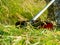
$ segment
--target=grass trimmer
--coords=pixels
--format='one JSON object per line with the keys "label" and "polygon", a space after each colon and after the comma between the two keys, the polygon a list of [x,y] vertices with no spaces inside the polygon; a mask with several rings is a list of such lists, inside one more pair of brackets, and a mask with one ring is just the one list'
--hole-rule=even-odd
{"label": "grass trimmer", "polygon": [[[47,9],[48,7],[49,9],[49,6],[53,4],[55,0],[51,0],[48,4],[48,5],[43,8],[43,10],[42,10],[34,17],[33,18],[33,19],[29,21],[33,26],[35,21],[36,23],[37,18],[43,14]],[[15,25],[17,26],[18,25],[26,25],[26,21],[21,21],[23,22],[18,21],[18,23],[17,21]],[[42,25],[44,25],[43,22]],[[38,22],[38,21],[37,20],[37,22]]]}

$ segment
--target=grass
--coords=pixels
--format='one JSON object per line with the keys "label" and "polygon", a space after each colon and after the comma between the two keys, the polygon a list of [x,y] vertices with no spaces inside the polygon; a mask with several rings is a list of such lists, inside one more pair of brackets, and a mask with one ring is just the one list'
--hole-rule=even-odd
{"label": "grass", "polygon": [[[1,25],[0,26],[0,44],[3,45],[60,45],[60,31],[56,29],[52,30],[52,31],[45,29],[34,29],[32,26],[28,26],[24,28],[18,28],[20,29],[17,28],[13,25],[10,26],[9,24],[9,26]],[[12,29],[12,27],[13,27],[13,28]],[[29,28],[28,29],[28,27],[29,27]]]}
{"label": "grass", "polygon": [[[36,14],[44,8],[46,4],[45,0],[0,0],[0,45],[60,45],[60,28],[57,29],[56,27],[55,29],[51,31],[47,29],[36,29],[32,26],[30,25],[25,26],[27,27],[21,28],[16,28],[14,24],[15,24],[16,21],[21,20],[27,20],[25,19],[30,20],[36,15]],[[46,20],[47,18],[47,13],[49,12],[45,11],[44,14],[42,14],[41,18],[40,16],[41,20]]]}
{"label": "grass", "polygon": [[[38,0],[40,1],[36,0],[17,0],[19,1],[15,0],[0,0],[0,21],[3,25],[3,23],[6,24],[15,24],[16,21],[21,20],[27,20],[25,19],[30,20],[34,17],[34,16],[46,6],[46,2],[43,0]],[[47,12],[44,12],[43,16],[39,17],[44,20],[45,18],[46,20],[47,14],[49,12],[45,11]]]}

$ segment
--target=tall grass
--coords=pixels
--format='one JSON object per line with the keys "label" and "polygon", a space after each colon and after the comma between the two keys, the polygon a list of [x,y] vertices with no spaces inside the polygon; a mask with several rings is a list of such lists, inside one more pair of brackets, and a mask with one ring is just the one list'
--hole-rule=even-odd
{"label": "tall grass", "polygon": [[[31,25],[27,25],[27,26],[23,28],[19,28],[19,29],[14,26],[13,23],[14,25],[16,21],[21,20],[31,20],[37,13],[43,9],[46,4],[45,0],[0,0],[0,45],[60,45],[60,31],[57,30],[60,30],[60,29],[55,29],[52,31],[45,29],[36,29],[32,26]],[[40,18],[43,20],[46,20],[47,14],[49,12],[45,11],[47,12],[44,12],[44,14],[42,14]],[[11,25],[3,25],[5,24],[13,24]]]}
{"label": "tall grass", "polygon": [[[0,0],[0,22],[2,23],[9,24],[13,24],[18,20],[25,20],[26,19],[31,20],[37,13],[43,9],[46,4],[45,0]],[[47,14],[47,11],[45,12],[44,13],[40,18],[42,19],[46,19],[47,15],[46,17]],[[43,16],[44,16],[44,17],[43,18]]]}

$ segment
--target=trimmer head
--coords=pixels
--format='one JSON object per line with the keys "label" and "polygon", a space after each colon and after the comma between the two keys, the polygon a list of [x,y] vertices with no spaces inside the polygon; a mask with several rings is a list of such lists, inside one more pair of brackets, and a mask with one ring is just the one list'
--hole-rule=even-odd
{"label": "trimmer head", "polygon": [[[44,28],[49,29],[53,29],[53,23],[46,21],[41,21],[38,20],[34,21],[30,24],[36,29]],[[17,28],[22,28],[27,26],[27,22],[29,21],[17,21],[19,22],[15,22],[17,23],[15,24]]]}
{"label": "trimmer head", "polygon": [[[26,26],[27,23],[25,22],[30,22],[34,27],[38,27],[40,24],[40,26],[45,25],[44,23],[40,21],[39,23],[39,19],[37,22],[37,18],[43,14],[46,9],[47,11],[47,9],[51,4],[52,6],[52,3],[56,0],[51,0],[46,7],[35,16],[32,20],[28,21],[20,21],[16,22],[16,24],[14,25],[18,26],[18,24],[21,28],[22,27]],[[46,24],[47,24],[47,23],[46,22]]]}

